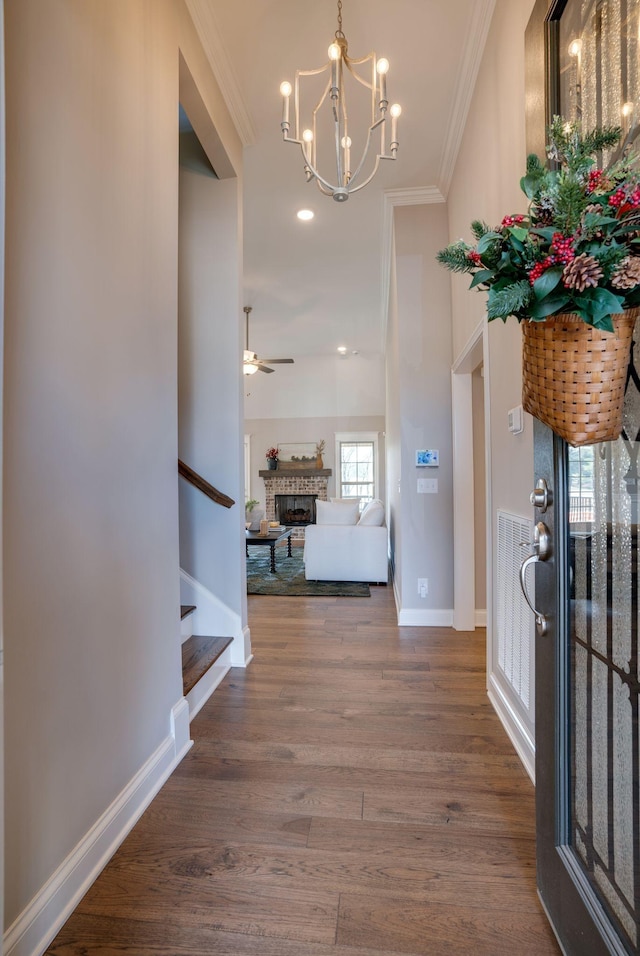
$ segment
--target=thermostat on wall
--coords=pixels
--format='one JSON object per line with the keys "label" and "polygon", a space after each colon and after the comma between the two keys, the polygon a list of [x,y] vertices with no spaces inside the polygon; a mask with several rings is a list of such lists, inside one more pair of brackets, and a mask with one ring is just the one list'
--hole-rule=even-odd
{"label": "thermostat on wall", "polygon": [[511,433],[518,434],[523,431],[524,425],[523,409],[522,405],[519,405],[508,411],[508,428]]}

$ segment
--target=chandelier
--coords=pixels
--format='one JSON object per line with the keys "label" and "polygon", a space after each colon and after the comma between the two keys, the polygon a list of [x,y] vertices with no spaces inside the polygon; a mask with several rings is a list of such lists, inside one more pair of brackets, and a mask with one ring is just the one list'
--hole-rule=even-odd
{"label": "chandelier", "polygon": [[[339,202],[348,200],[350,193],[360,190],[372,180],[379,167],[380,160],[395,160],[398,148],[397,121],[402,109],[397,103],[388,108],[386,81],[389,63],[386,58],[377,58],[374,51],[358,60],[348,57],[348,44],[342,29],[342,0],[337,0],[338,25],[333,42],[328,48],[329,61],[318,69],[305,71],[296,70],[294,88],[287,80],[279,87],[283,98],[282,130],[284,141],[300,145],[304,160],[304,169],[307,183],[314,179],[321,192]],[[370,91],[371,107],[371,120],[360,160],[353,171],[351,157],[352,141],[350,133],[345,84],[347,73]],[[317,121],[324,103],[328,103],[335,142],[335,185],[318,171],[317,146]],[[300,78],[318,75],[328,73],[326,85],[312,111],[310,124],[300,133]],[[364,167],[379,128],[380,142],[372,171],[360,182]],[[290,137],[290,98],[293,92],[294,135]],[[391,117],[389,152],[386,146],[387,110]]]}

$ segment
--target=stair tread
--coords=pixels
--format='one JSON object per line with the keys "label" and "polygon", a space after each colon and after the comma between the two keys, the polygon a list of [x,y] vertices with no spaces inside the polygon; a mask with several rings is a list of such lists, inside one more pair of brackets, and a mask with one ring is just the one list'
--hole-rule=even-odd
{"label": "stair tread", "polygon": [[183,693],[186,695],[221,655],[232,641],[233,637],[221,637],[193,635],[183,643],[182,648]]}
{"label": "stair tread", "polygon": [[196,606],[186,605],[181,605],[181,620],[188,616],[196,610]]}

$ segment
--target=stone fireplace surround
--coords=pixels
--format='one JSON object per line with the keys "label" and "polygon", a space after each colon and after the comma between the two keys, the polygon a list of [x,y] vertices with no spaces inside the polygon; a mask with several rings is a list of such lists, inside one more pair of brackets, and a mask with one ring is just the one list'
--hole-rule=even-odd
{"label": "stone fireplace surround", "polygon": [[[259,471],[259,475],[263,478],[265,485],[265,518],[270,521],[276,520],[275,499],[276,494],[298,495],[315,494],[319,500],[328,501],[327,494],[328,479],[332,474],[331,469],[288,470],[283,469]],[[297,527],[292,530],[292,539],[304,540],[304,527]]]}

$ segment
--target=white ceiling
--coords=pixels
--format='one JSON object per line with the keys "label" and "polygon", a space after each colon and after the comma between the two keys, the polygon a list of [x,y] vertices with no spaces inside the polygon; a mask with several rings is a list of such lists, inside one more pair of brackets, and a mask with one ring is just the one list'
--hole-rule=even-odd
{"label": "white ceiling", "polygon": [[[299,147],[282,142],[280,82],[294,79],[296,70],[322,67],[338,21],[335,0],[187,0],[212,66],[246,146],[244,173],[244,304],[251,305],[250,347],[264,357],[335,354],[338,344],[365,353],[382,351],[382,263],[383,190],[435,187],[446,195],[475,77],[495,0],[343,0],[343,28],[352,58],[372,52],[389,59],[388,90],[390,102],[399,102],[403,109],[398,128],[399,149],[397,161],[383,163],[373,182],[342,204],[322,195],[314,184],[305,183]],[[302,224],[294,214],[301,207],[314,209],[315,220]],[[351,134],[355,153],[354,108],[350,105]]]}

